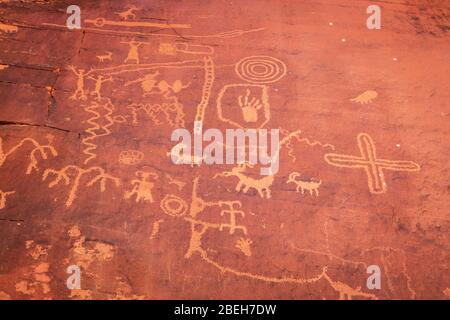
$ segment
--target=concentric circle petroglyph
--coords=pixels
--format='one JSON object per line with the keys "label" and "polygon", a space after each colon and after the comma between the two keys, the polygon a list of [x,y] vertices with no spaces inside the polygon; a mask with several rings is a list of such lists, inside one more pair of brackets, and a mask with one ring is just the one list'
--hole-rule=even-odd
{"label": "concentric circle petroglyph", "polygon": [[250,56],[242,59],[236,64],[235,69],[236,74],[243,80],[252,83],[262,84],[267,83],[272,83],[277,81],[284,77],[287,69],[285,63],[280,60],[273,57],[267,56]]}

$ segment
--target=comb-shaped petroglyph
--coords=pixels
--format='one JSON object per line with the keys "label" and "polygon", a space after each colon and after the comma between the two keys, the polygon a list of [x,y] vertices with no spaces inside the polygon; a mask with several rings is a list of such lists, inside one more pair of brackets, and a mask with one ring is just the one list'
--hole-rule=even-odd
{"label": "comb-shaped petroglyph", "polygon": [[364,104],[368,104],[378,97],[378,93],[377,92],[372,90],[367,90],[369,91],[365,91],[356,97],[349,100],[356,103]]}
{"label": "comb-shaped petroglyph", "polygon": [[25,138],[21,140],[18,144],[12,147],[7,151],[4,150],[2,137],[0,137],[0,167],[2,167],[6,160],[20,148],[24,146],[26,142],[31,143],[34,147],[31,151],[29,155],[29,163],[26,170],[26,174],[30,174],[34,170],[38,171],[38,166],[37,168],[38,161],[36,157],[36,153],[39,152],[41,156],[44,160],[48,159],[49,155],[57,156],[57,152],[51,144],[53,137],[50,135],[47,136],[48,144],[42,145],[38,143],[35,139],[31,138]]}
{"label": "comb-shaped petroglyph", "polygon": [[0,31],[6,33],[13,33],[18,31],[20,29],[17,26],[4,23],[0,23]]}
{"label": "comb-shaped petroglyph", "polygon": [[252,240],[251,240],[247,238],[239,238],[236,242],[235,247],[241,251],[245,256],[249,257],[252,255],[251,248]]}
{"label": "comb-shaped petroglyph", "polygon": [[365,170],[368,180],[368,185],[370,192],[376,194],[385,193],[387,190],[387,184],[386,184],[383,170],[400,171],[414,172],[420,170],[420,166],[416,163],[411,161],[397,161],[381,159],[377,158],[375,144],[371,137],[365,133],[360,133],[357,137],[357,141],[361,156],[356,156],[331,153],[325,154],[325,161],[331,165],[343,168],[361,168]]}
{"label": "comb-shaped petroglyph", "polygon": [[313,191],[317,197],[319,194],[319,188],[322,182],[321,180],[319,181],[305,181],[298,179],[300,177],[300,173],[296,172],[292,172],[289,176],[287,182],[288,183],[292,183],[296,184],[296,192],[301,192],[302,196],[303,195],[305,190],[309,191],[310,195],[313,195]]}
{"label": "comb-shaped petroglyph", "polygon": [[130,182],[133,186],[132,190],[125,192],[124,199],[129,199],[133,196],[136,196],[135,202],[148,202],[153,203],[154,201],[152,193],[152,190],[154,186],[154,182],[150,181],[151,178],[155,180],[159,178],[158,174],[151,172],[138,170],[135,174],[138,179],[134,179]]}
{"label": "comb-shaped petroglyph", "polygon": [[53,169],[45,169],[42,179],[44,181],[51,175],[55,176],[55,179],[49,183],[49,187],[52,188],[58,185],[62,181],[66,185],[72,184],[71,188],[70,188],[68,197],[65,203],[66,207],[70,207],[77,196],[77,194],[82,178],[94,174],[96,175],[84,185],[87,187],[91,187],[97,182],[99,183],[101,192],[106,191],[106,182],[109,181],[113,182],[117,186],[119,186],[120,182],[119,178],[107,174],[103,168],[96,166],[84,169],[75,165],[69,165],[59,170]]}

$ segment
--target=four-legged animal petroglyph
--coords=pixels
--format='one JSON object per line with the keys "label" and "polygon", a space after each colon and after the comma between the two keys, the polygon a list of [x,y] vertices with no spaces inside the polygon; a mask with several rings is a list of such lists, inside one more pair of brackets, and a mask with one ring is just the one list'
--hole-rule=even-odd
{"label": "four-legged animal petroglyph", "polygon": [[244,193],[247,193],[250,188],[253,188],[257,191],[261,198],[271,198],[271,192],[270,187],[273,183],[274,179],[274,175],[269,175],[262,178],[256,179],[251,177],[244,174],[247,168],[254,167],[246,162],[235,167],[230,171],[225,171],[219,174],[215,175],[215,177],[219,176],[223,176],[227,177],[232,176],[238,177],[239,181],[236,187],[236,191],[240,192],[242,189]]}
{"label": "four-legged animal petroglyph", "polygon": [[296,185],[296,192],[300,192],[300,190],[302,195],[303,195],[305,190],[309,191],[310,195],[314,195],[313,194],[314,191],[317,197],[319,194],[319,188],[322,182],[321,180],[316,182],[317,181],[303,181],[296,178],[300,177],[300,173],[296,172],[292,172],[289,176],[287,183],[295,183]]}
{"label": "four-legged animal petroglyph", "polygon": [[339,300],[352,300],[353,297],[363,297],[371,299],[377,299],[377,297],[373,294],[369,294],[361,291],[361,287],[359,286],[355,289],[346,284],[342,282],[332,280],[325,271],[323,275],[323,276],[329,283],[333,289],[339,293]]}
{"label": "four-legged animal petroglyph", "polygon": [[106,51],[106,54],[102,55],[97,55],[96,57],[100,62],[104,62],[105,60],[112,61],[112,52],[108,51]]}
{"label": "four-legged animal petroglyph", "polygon": [[136,6],[132,5],[131,5],[127,7],[128,9],[124,11],[119,12],[115,12],[115,14],[119,15],[120,18],[124,20],[127,20],[131,18],[131,19],[135,19],[136,17],[137,16],[133,13],[139,9]]}

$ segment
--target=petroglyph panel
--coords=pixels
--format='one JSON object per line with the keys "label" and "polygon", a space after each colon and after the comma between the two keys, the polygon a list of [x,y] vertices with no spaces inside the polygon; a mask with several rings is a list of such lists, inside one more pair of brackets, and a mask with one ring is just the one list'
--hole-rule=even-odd
{"label": "petroglyph panel", "polygon": [[[440,27],[450,6],[439,0],[422,11],[412,2],[384,4],[384,18],[393,25],[383,27],[383,37],[355,19],[365,13],[350,0],[314,1],[287,1],[280,7],[280,1],[270,0],[256,7],[251,0],[236,4],[217,2],[214,6],[177,2],[136,0],[129,3],[102,1],[82,8],[82,30],[66,29],[66,4],[59,2],[3,2],[0,29],[0,211],[0,299],[448,299],[450,295],[448,272],[450,233],[448,182],[449,178],[448,82],[448,36]],[[184,129],[192,135],[214,128],[225,135],[225,129],[279,129],[279,144],[272,162],[280,163],[276,174],[261,176],[259,164],[229,162],[207,165],[204,154],[179,155],[188,165],[172,163],[173,130]],[[69,265],[80,266],[83,276],[81,289],[67,289],[64,276]],[[382,271],[381,289],[371,290],[366,285],[370,265],[378,265]],[[249,151],[249,146],[237,147],[233,151]],[[411,25],[412,16],[421,18]]]}

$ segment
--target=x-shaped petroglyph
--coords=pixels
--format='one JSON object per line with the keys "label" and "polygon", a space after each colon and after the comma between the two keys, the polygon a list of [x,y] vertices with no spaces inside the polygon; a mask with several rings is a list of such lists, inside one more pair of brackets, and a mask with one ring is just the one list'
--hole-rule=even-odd
{"label": "x-shaped petroglyph", "polygon": [[383,171],[385,169],[395,171],[419,171],[420,167],[418,164],[411,161],[398,161],[379,159],[377,158],[375,145],[371,137],[365,133],[360,133],[357,137],[358,145],[361,155],[362,156],[357,156],[329,153],[324,156],[326,162],[334,166],[349,168],[363,168],[366,172],[368,179],[368,184],[370,192],[375,194],[384,193],[387,191],[387,187]]}

